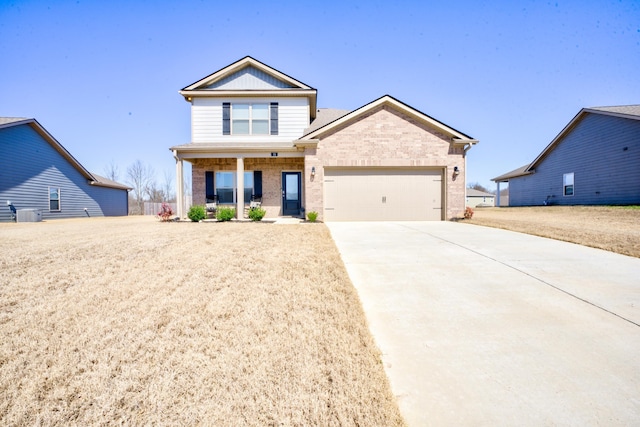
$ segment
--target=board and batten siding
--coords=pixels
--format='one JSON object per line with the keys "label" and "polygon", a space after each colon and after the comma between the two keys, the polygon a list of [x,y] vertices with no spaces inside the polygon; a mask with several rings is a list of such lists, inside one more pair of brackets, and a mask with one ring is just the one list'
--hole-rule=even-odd
{"label": "board and batten siding", "polygon": [[230,90],[267,90],[292,88],[292,86],[264,72],[253,67],[247,67],[234,73],[211,85],[207,86],[207,89]]}
{"label": "board and batten siding", "polygon": [[[605,115],[589,113],[580,121],[536,167],[534,174],[509,179],[510,206],[542,205],[546,199],[552,204],[565,205],[640,204],[640,121]],[[567,173],[574,173],[574,196],[563,196],[563,175]]]}
{"label": "board and batten siding", "polygon": [[[193,98],[191,112],[192,142],[196,143],[237,142],[267,142],[290,141],[301,137],[304,130],[309,126],[310,116],[308,98],[233,98],[229,99],[213,98]],[[232,135],[223,135],[222,128],[222,102],[241,103],[265,103],[278,102],[278,135],[263,135],[259,136],[243,135],[236,136]]]}
{"label": "board and batten siding", "polygon": [[[0,221],[10,221],[12,216],[6,201],[11,201],[17,210],[24,209],[41,209],[43,221],[49,219],[95,216],[121,216],[128,214],[128,194],[126,190],[96,186],[89,183],[86,177],[82,174],[45,139],[27,124],[0,129],[0,144],[3,154],[0,158]],[[49,212],[49,187],[60,188],[60,211]]]}

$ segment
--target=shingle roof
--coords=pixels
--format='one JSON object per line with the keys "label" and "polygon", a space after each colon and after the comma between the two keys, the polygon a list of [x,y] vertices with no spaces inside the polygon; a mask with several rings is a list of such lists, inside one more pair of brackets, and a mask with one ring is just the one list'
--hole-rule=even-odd
{"label": "shingle roof", "polygon": [[115,181],[109,179],[94,173],[92,173],[92,174],[95,179],[94,183],[92,184],[106,187],[123,189],[132,190],[132,188],[130,187]]}
{"label": "shingle roof", "polygon": [[531,164],[528,164],[523,166],[504,174],[497,177],[491,179],[491,181],[498,182],[506,181],[510,178],[516,177],[528,174],[527,170],[530,165]]}
{"label": "shingle roof", "polygon": [[638,116],[640,119],[640,104],[634,105],[613,106],[603,107],[590,107],[585,110],[594,110],[598,111],[605,112],[620,114],[631,116]]}
{"label": "shingle roof", "polygon": [[495,197],[495,195],[493,194],[474,189],[470,188],[469,188],[465,191],[467,192],[467,196],[478,197]]}
{"label": "shingle roof", "polygon": [[0,125],[2,125],[17,122],[25,120],[28,120],[28,118],[14,117],[0,117]]}
{"label": "shingle roof", "polygon": [[311,123],[309,127],[304,130],[303,136],[316,130],[342,117],[350,112],[350,110],[346,110],[325,108],[317,109],[315,120]]}

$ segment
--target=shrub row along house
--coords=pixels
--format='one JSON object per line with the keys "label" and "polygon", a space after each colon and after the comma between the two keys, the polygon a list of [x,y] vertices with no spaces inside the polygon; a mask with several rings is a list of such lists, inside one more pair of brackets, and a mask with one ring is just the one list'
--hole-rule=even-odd
{"label": "shrub row along house", "polygon": [[123,216],[128,214],[128,187],[87,171],[61,144],[34,119],[1,117],[0,122],[0,144],[3,154],[0,158],[0,203],[5,206],[0,210],[0,221],[10,221],[19,219],[21,213],[37,212],[39,219],[48,219],[99,216]]}
{"label": "shrub row along house", "polygon": [[[640,105],[583,108],[535,159],[532,163],[492,179],[497,185],[500,196],[500,183],[509,183],[509,206],[529,206],[553,204],[562,205],[623,205],[640,204]],[[499,206],[504,204],[498,199]]]}
{"label": "shrub row along house", "polygon": [[[260,201],[268,216],[303,216],[305,212],[317,212],[319,220],[330,221],[353,220],[442,220],[462,216],[465,208],[465,159],[467,150],[479,141],[387,95],[377,99],[353,111],[317,108],[317,90],[250,57],[246,57],[182,89],[180,93],[191,106],[191,142],[171,147],[176,163],[178,200],[183,200],[183,161],[191,162],[193,203],[200,204],[215,200],[218,204],[232,206],[241,217],[252,199]],[[185,217],[184,206],[178,205],[178,216]]]}

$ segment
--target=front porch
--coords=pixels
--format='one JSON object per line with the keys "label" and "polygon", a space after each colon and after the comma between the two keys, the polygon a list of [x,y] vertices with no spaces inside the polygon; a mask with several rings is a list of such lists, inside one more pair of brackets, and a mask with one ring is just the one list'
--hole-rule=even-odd
{"label": "front porch", "polygon": [[241,219],[246,218],[252,198],[258,198],[266,212],[265,218],[292,217],[304,217],[304,204],[303,200],[304,184],[304,157],[265,158],[261,157],[238,157],[234,158],[206,158],[188,159],[192,165],[192,191],[193,203],[203,205],[215,195],[218,207],[232,207],[236,209],[236,218]]}

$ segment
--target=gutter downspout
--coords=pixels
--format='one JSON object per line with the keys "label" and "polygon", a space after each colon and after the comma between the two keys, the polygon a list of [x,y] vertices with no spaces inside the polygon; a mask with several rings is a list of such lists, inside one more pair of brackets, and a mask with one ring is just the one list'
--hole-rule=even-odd
{"label": "gutter downspout", "polygon": [[464,174],[465,178],[464,189],[464,198],[465,208],[466,210],[467,192],[467,186],[466,188],[467,182],[467,152],[473,145],[473,144],[479,142],[476,140],[472,140],[474,141],[470,142],[463,147],[464,162]]}

